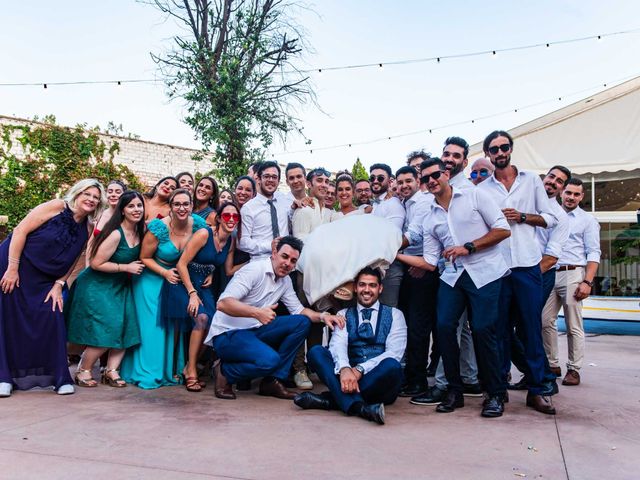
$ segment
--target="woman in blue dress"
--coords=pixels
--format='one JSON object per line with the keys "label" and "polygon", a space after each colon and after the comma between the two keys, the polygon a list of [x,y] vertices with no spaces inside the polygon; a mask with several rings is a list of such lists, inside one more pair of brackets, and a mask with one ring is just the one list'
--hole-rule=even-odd
{"label": "woman in blue dress", "polygon": [[192,214],[201,216],[210,226],[215,225],[216,210],[218,207],[218,186],[216,181],[210,176],[203,176],[198,182],[195,188],[194,195],[194,210]]}
{"label": "woman in blue dress", "polygon": [[94,217],[99,214],[106,204],[104,188],[96,179],[85,179],[75,184],[66,195],[64,200],[53,200],[35,207],[16,227],[12,233],[0,246],[0,291],[0,396],[9,396],[12,389],[25,390],[35,387],[54,387],[58,394],[72,394],[74,390],[67,363],[66,331],[63,313],[63,288],[79,256],[86,244]]}
{"label": "woman in blue dress", "polygon": [[179,341],[179,331],[171,324],[162,324],[159,320],[161,293],[165,282],[177,288],[180,278],[175,266],[192,234],[198,229],[206,227],[206,223],[200,217],[192,216],[192,197],[186,189],[176,189],[169,199],[170,213],[166,218],[153,220],[147,225],[148,231],[143,240],[140,257],[146,268],[141,275],[133,278],[133,295],[140,331],[140,344],[127,350],[121,366],[120,376],[127,382],[145,389],[151,389],[180,383],[180,377],[175,373],[184,363],[183,342]]}
{"label": "woman in blue dress", "polygon": [[231,275],[242,266],[233,267],[233,255],[235,248],[235,240],[234,232],[238,229],[237,237],[240,238],[240,212],[237,206],[231,203],[224,203],[218,209],[214,228],[207,228],[196,232],[188,243],[183,254],[178,262],[177,267],[184,287],[183,292],[188,298],[188,305],[185,312],[193,321],[193,328],[190,336],[188,356],[188,361],[184,369],[185,385],[187,390],[193,392],[200,392],[203,386],[198,379],[196,366],[199,353],[203,345],[203,339],[215,311],[215,301],[207,279],[215,269],[224,269],[227,275]]}

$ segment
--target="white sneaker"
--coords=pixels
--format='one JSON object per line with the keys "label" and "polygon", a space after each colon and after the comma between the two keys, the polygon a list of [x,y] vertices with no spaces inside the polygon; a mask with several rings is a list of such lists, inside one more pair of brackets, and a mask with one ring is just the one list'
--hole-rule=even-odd
{"label": "white sneaker", "polygon": [[57,394],[60,395],[67,395],[74,394],[75,392],[74,386],[70,384],[66,384],[57,389]]}
{"label": "white sneaker", "polygon": [[3,397],[8,397],[11,395],[12,387],[12,383],[0,382],[0,398]]}
{"label": "white sneaker", "polygon": [[309,378],[305,370],[299,371],[295,373],[294,377],[294,381],[297,387],[298,388],[304,390],[313,390],[313,384]]}

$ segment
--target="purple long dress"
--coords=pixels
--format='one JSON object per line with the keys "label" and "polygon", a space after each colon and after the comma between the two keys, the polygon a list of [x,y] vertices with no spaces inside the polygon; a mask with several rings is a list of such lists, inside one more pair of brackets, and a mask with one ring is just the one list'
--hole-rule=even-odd
{"label": "purple long dress", "polygon": [[[63,315],[60,311],[52,312],[51,301],[45,304],[44,299],[56,280],[66,274],[81,252],[88,238],[87,219],[80,223],[75,222],[72,212],[67,205],[63,211],[46,222],[27,236],[19,267],[20,287],[9,294],[0,293],[0,382],[13,383],[15,389],[25,390],[35,387],[56,387],[73,383],[67,366],[66,343],[66,329]],[[8,253],[11,235],[0,246],[0,277],[6,271],[8,264]]]}

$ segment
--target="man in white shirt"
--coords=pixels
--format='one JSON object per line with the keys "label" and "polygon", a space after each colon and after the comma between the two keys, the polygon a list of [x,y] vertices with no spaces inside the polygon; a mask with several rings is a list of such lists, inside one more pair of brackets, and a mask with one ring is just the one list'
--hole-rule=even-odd
{"label": "man in white shirt", "polygon": [[[392,175],[391,169],[387,164],[373,164],[370,168],[370,182],[373,195],[373,215],[381,217],[386,219],[402,231],[404,225],[405,215],[405,211],[403,205],[397,197],[393,196],[390,190],[390,179]],[[400,262],[394,261],[386,271],[383,282],[384,287],[381,298],[381,302],[392,307],[397,307],[398,303],[401,281],[402,283],[403,268]]]}
{"label": "man in white shirt", "polygon": [[366,266],[357,275],[354,282],[358,305],[340,311],[339,315],[346,317],[346,328],[334,331],[328,348],[316,345],[308,353],[309,363],[329,390],[320,395],[305,392],[296,396],[293,403],[304,409],[340,410],[349,415],[356,415],[379,424],[385,424],[384,405],[392,404],[396,399],[402,383],[402,368],[400,364],[406,345],[406,326],[402,312],[378,301],[382,288],[380,271]]}
{"label": "man in white shirt", "polygon": [[407,263],[432,271],[436,269],[441,254],[445,259],[445,268],[440,278],[437,312],[437,330],[448,386],[446,397],[436,408],[437,412],[448,413],[464,406],[463,383],[460,374],[460,353],[457,336],[461,316],[467,308],[477,353],[479,372],[488,395],[483,405],[482,416],[491,418],[502,416],[504,409],[505,386],[500,374],[500,350],[496,331],[499,319],[499,301],[502,278],[510,272],[497,245],[510,236],[510,228],[505,217],[487,193],[474,188],[457,189],[449,184],[448,172],[440,159],[433,159],[423,163],[422,176],[435,199],[423,223],[423,257],[418,257],[399,254],[398,258]]}
{"label": "man in white shirt", "polygon": [[529,383],[526,404],[537,411],[547,414],[556,414],[555,409],[546,395],[544,383],[548,370],[546,363],[541,331],[542,295],[542,276],[540,268],[541,254],[536,242],[536,227],[553,228],[557,222],[543,185],[538,175],[532,172],[520,171],[511,163],[513,140],[506,131],[494,131],[485,138],[483,145],[484,151],[496,168],[494,174],[476,187],[490,195],[502,210],[511,227],[511,237],[506,241],[500,243],[499,247],[511,271],[503,283],[501,292],[499,337],[502,342],[503,368],[503,380],[506,385],[511,363],[511,333],[514,327],[523,344],[528,367],[527,376]]}
{"label": "man in white shirt", "polygon": [[[303,243],[294,237],[286,236],[279,239],[273,250],[271,257],[251,262],[236,273],[219,299],[205,343],[213,346],[220,360],[214,369],[216,398],[236,399],[231,384],[263,377],[258,394],[291,400],[295,394],[287,390],[282,382],[288,375],[295,354],[307,335],[311,322],[323,323],[331,328],[344,326],[344,318],[314,311],[301,305],[293,289],[289,275],[296,265]],[[275,310],[279,301],[283,302],[291,314],[277,317]]]}
{"label": "man in white shirt", "polygon": [[259,193],[242,207],[242,234],[238,245],[239,249],[246,252],[251,256],[251,260],[266,258],[271,254],[273,242],[276,238],[289,235],[288,219],[291,208],[291,202],[286,200],[283,194],[275,195],[280,181],[280,167],[276,162],[268,161],[259,163],[256,174],[258,179]]}
{"label": "man in white shirt", "polygon": [[562,305],[567,329],[568,355],[567,372],[562,382],[563,385],[572,386],[579,385],[580,381],[579,371],[583,363],[585,340],[582,313],[582,301],[589,296],[600,260],[601,251],[600,247],[599,224],[595,218],[578,206],[584,197],[584,189],[582,181],[572,177],[567,183],[561,195],[563,209],[567,212],[569,223],[569,238],[563,246],[560,257],[557,263],[555,284],[543,310],[543,337],[545,349],[550,366],[560,371],[558,354],[557,315]]}
{"label": "man in white shirt", "polygon": [[302,201],[306,196],[306,169],[299,163],[291,162],[287,164],[285,171],[285,176],[286,182],[290,190],[286,195],[292,203],[294,200]]}

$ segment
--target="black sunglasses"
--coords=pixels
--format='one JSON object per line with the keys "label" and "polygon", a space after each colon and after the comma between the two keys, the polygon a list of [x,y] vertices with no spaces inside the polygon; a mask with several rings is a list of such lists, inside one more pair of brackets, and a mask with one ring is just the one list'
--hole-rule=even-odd
{"label": "black sunglasses", "polygon": [[472,179],[476,179],[478,176],[482,177],[486,177],[489,175],[489,171],[488,170],[483,168],[478,171],[475,170],[471,171],[470,175]]}
{"label": "black sunglasses", "polygon": [[499,150],[500,151],[504,153],[508,152],[511,148],[511,144],[503,144],[499,146],[497,146],[489,147],[488,151],[493,155],[497,154]]}
{"label": "black sunglasses", "polygon": [[373,182],[377,180],[378,183],[381,183],[385,181],[387,177],[385,175],[381,175],[381,174],[379,175],[371,175],[369,179],[369,181],[373,183]]}
{"label": "black sunglasses", "polygon": [[444,172],[445,171],[439,170],[430,174],[426,174],[421,177],[420,182],[422,184],[427,184],[432,177],[434,180],[438,180],[440,177]]}

